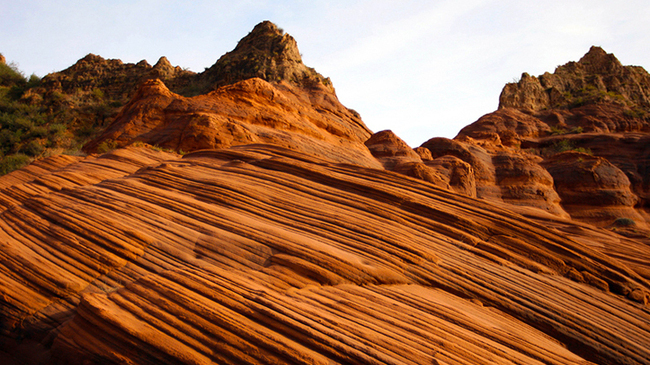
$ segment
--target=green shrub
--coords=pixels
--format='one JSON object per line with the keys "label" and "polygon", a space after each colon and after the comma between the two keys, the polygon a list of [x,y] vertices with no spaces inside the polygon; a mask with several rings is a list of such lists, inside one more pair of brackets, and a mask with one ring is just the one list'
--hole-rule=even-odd
{"label": "green shrub", "polygon": [[640,108],[637,108],[633,109],[628,109],[624,111],[624,115],[628,117],[637,118],[645,118],[647,113],[642,109]]}
{"label": "green shrub", "polygon": [[589,148],[577,147],[578,148],[574,148],[573,151],[583,153],[590,155],[593,155],[592,151]]}
{"label": "green shrub", "polygon": [[568,140],[561,140],[553,144],[552,148],[555,153],[559,153],[567,151],[572,150],[575,148],[572,142]]}
{"label": "green shrub", "polygon": [[22,132],[14,132],[8,129],[2,129],[0,132],[0,150],[3,154],[7,154],[11,153],[16,152],[17,146],[22,140]]}
{"label": "green shrub", "polygon": [[548,147],[543,150],[543,155],[546,156],[552,155],[568,151],[573,151],[587,154],[592,155],[592,151],[588,148],[580,147],[576,147],[572,141],[564,139],[554,143],[554,144]]}
{"label": "green shrub", "polygon": [[41,78],[38,76],[34,74],[31,74],[27,82],[27,88],[31,88],[35,87],[40,86],[41,82]]}
{"label": "green shrub", "polygon": [[104,141],[99,144],[97,148],[97,152],[101,154],[109,152],[117,148],[117,142],[109,139]]}
{"label": "green shrub", "polygon": [[96,88],[92,90],[92,97],[95,99],[99,100],[103,100],[104,98],[104,93],[101,89],[97,88]]}
{"label": "green shrub", "polygon": [[47,136],[48,134],[48,128],[44,126],[35,126],[30,130],[29,134],[29,138],[43,138]]}
{"label": "green shrub", "polygon": [[0,86],[6,86],[25,85],[27,82],[24,75],[19,71],[17,67],[14,63],[8,64],[0,63]]}
{"label": "green shrub", "polygon": [[27,143],[21,147],[20,152],[24,153],[26,155],[34,157],[37,156],[41,155],[44,151],[45,149],[43,145],[37,140],[31,140],[31,141]]}
{"label": "green shrub", "polygon": [[636,225],[636,223],[633,219],[624,217],[619,217],[621,218],[617,218],[614,222],[615,225],[619,226],[623,226],[627,227],[628,226],[632,226]]}
{"label": "green shrub", "polygon": [[10,172],[21,168],[29,164],[32,160],[30,157],[23,154],[14,154],[12,155],[6,156],[0,160],[0,175],[4,175]]}
{"label": "green shrub", "polygon": [[567,133],[566,130],[557,126],[551,126],[551,134],[554,135],[562,135]]}
{"label": "green shrub", "polygon": [[63,134],[66,132],[67,128],[64,124],[58,123],[54,123],[49,126],[49,134],[54,136]]}

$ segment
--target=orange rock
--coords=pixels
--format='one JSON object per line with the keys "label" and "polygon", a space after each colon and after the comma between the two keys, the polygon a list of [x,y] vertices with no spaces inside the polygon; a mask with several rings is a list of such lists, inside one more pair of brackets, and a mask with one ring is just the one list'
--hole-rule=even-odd
{"label": "orange rock", "polygon": [[119,146],[140,142],[184,152],[254,143],[270,143],[339,161],[375,167],[379,165],[362,143],[371,135],[359,117],[341,105],[333,94],[324,88],[300,89],[285,83],[272,84],[260,79],[249,79],[219,89],[206,95],[187,98],[171,93],[160,80],[152,80],[145,83],[102,135],[85,146],[86,151],[95,151],[103,143],[113,143]]}
{"label": "orange rock", "polygon": [[[108,179],[29,198],[3,213],[0,273],[3,297],[0,306],[6,324],[13,323],[13,330],[34,336],[59,328],[51,349],[52,361],[74,364],[92,361],[147,363],[262,362],[328,363],[332,361],[366,364],[412,360],[421,363],[459,359],[502,363],[542,358],[551,363],[585,363],[581,356],[600,362],[615,358],[644,359],[648,352],[628,345],[645,341],[646,312],[635,309],[633,302],[609,293],[608,288],[643,302],[650,285],[634,271],[607,255],[556,233],[539,224],[488,203],[435,188],[429,184],[381,170],[332,163],[276,146],[249,145],[187,154],[183,158],[167,153],[165,162],[152,162],[148,148],[117,150],[93,175],[114,170],[121,162],[141,160],[142,168],[120,178],[108,173]],[[80,161],[56,173],[70,180],[85,170],[90,161]],[[578,345],[573,353],[549,339],[550,335]],[[585,313],[606,322],[606,329],[594,330]],[[544,333],[534,328],[549,328],[560,320],[565,325]],[[494,325],[505,329],[495,334]]]}
{"label": "orange rock", "polygon": [[[647,200],[647,134],[632,124],[627,133],[598,133],[553,136],[559,126],[571,126],[598,111],[613,117],[610,105],[527,113],[507,108],[480,119],[455,139],[434,138],[414,150],[388,130],[372,135],[355,112],[341,106],[326,79],[301,65],[294,39],[266,21],[202,76],[206,87],[221,86],[206,95],[183,97],[172,92],[159,80],[147,81],[102,136],[85,146],[88,151],[127,146],[98,156],[46,158],[0,179],[0,361],[39,364],[129,363],[134,364],[516,364],[649,364],[650,243],[646,236],[626,236],[570,218],[558,204],[564,204],[573,217],[590,220],[589,209],[641,211],[634,203]],[[565,144],[575,147],[591,146],[594,154],[550,151]],[[598,71],[619,70],[615,63],[603,61],[592,66]],[[154,68],[162,75],[172,70],[163,58]]]}

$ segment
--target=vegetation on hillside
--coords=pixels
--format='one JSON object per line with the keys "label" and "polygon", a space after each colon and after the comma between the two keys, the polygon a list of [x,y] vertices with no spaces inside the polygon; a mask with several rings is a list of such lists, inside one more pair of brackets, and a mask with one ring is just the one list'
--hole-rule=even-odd
{"label": "vegetation on hillside", "polygon": [[41,86],[41,79],[34,74],[28,78],[13,64],[0,63],[0,176],[29,164],[33,160],[56,154],[79,154],[82,145],[95,135],[100,128],[105,126],[121,103],[109,100],[100,89],[85,91],[77,90],[69,95],[59,91],[46,89]]}

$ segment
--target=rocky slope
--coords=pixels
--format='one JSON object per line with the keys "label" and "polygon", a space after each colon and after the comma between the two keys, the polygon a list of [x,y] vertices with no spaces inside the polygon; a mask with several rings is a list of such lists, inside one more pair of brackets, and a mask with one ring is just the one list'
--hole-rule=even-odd
{"label": "rocky slope", "polygon": [[[623,104],[600,99],[554,109],[506,106],[469,126],[454,140],[435,138],[413,150],[389,130],[371,134],[357,114],[339,104],[330,82],[302,64],[294,40],[269,22],[262,23],[205,73],[192,76],[203,94],[181,96],[167,80],[144,78],[106,131],[84,148],[89,152],[117,148],[109,153],[45,158],[0,178],[0,363],[15,364],[289,364],[650,364],[650,236],[642,236],[647,169],[646,119],[635,113],[622,122],[615,113],[645,109],[640,98],[628,97]],[[595,126],[614,122],[613,130],[595,130],[553,135],[553,128],[574,128],[581,115]],[[541,152],[567,139],[574,146],[590,145],[592,154],[576,151],[553,154]],[[634,219],[635,226],[600,227],[609,213]],[[522,100],[530,100],[525,91],[506,86]],[[609,143],[620,147],[621,155],[606,150]],[[566,126],[551,123],[562,118]]]}
{"label": "rocky slope", "polygon": [[[134,147],[79,161],[44,160],[37,179],[17,178],[2,191],[5,198],[2,226],[3,345],[37,361],[74,364],[87,362],[182,363],[416,363],[587,363],[584,359],[602,363],[644,363],[648,357],[648,280],[621,261],[607,255],[612,234],[562,221],[555,222],[562,229],[582,230],[580,237],[594,239],[588,246],[490,203],[450,193],[418,180],[373,169],[333,163],[279,147],[254,145],[186,154],[182,157]],[[37,357],[36,343],[48,350]],[[647,257],[647,246],[634,245]],[[7,338],[21,338],[19,345]]]}
{"label": "rocky slope", "polygon": [[122,147],[134,143],[145,143],[183,152],[255,143],[269,143],[318,155],[325,155],[337,161],[355,163],[370,167],[381,167],[363,144],[372,135],[357,113],[344,107],[339,101],[329,80],[302,64],[299,51],[294,39],[268,21],[258,24],[249,35],[242,39],[234,50],[220,58],[215,65],[199,76],[198,84],[212,85],[216,90],[195,97],[185,97],[171,92],[160,78],[143,83],[129,103],[124,107],[104,133],[83,148],[89,152],[96,152],[100,146]]}
{"label": "rocky slope", "polygon": [[476,197],[517,205],[535,207],[561,217],[569,217],[601,226],[610,226],[618,221],[632,222],[640,236],[647,235],[650,218],[650,176],[648,172],[650,152],[650,104],[647,96],[650,91],[650,75],[640,67],[624,66],[612,55],[597,47],[593,47],[581,60],[558,67],[553,74],[547,73],[537,78],[524,73],[519,82],[506,85],[501,93],[499,110],[484,116],[474,123],[464,128],[454,140],[434,138],[420,146],[431,151],[434,158],[458,158],[472,167],[473,178],[463,178],[467,185],[476,184]]}

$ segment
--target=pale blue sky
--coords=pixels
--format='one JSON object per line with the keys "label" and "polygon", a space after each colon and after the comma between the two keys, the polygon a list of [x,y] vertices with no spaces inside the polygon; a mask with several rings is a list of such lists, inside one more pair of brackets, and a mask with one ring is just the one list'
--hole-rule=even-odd
{"label": "pale blue sky", "polygon": [[499,94],[504,84],[520,76],[522,72],[538,75],[568,61],[576,61],[594,44],[617,56],[622,63],[650,67],[650,4],[647,0],[617,1],[521,1],[511,0],[389,1],[385,0],[339,1],[155,1],[151,0],[119,1],[80,0],[74,1],[0,0],[0,52],[27,74],[35,73],[40,76],[67,68],[90,52],[106,58],[118,58],[125,62],[136,62],[145,59],[153,65],[160,56],[166,56],[172,64],[199,72],[210,66],[262,20],[271,20],[297,39],[304,62],[332,80],[342,103],[360,113],[365,123],[374,132],[390,128],[414,148],[434,136],[454,137],[460,129],[497,108]]}

